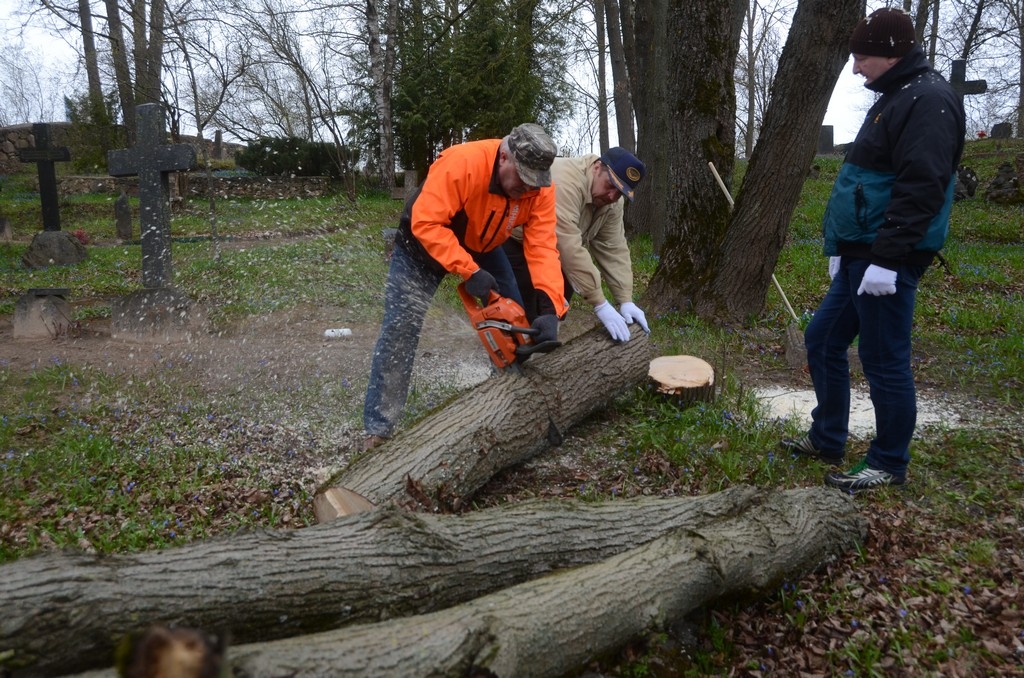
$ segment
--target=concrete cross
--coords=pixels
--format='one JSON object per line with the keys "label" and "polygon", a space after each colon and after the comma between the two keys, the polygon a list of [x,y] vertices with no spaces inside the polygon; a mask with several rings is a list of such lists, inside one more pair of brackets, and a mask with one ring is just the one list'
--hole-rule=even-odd
{"label": "concrete cross", "polygon": [[955,92],[960,98],[961,105],[963,105],[964,96],[984,93],[987,89],[987,80],[978,80],[966,81],[966,60],[953,60],[951,70],[950,84]]}
{"label": "concrete cross", "polygon": [[151,103],[136,105],[137,125],[137,140],[134,148],[108,151],[108,173],[113,176],[139,176],[140,221],[143,285],[147,288],[170,287],[173,278],[171,260],[169,173],[196,167],[196,151],[190,144],[165,144],[166,138],[164,114],[160,105]]}
{"label": "concrete cross", "polygon": [[61,231],[55,162],[70,161],[70,153],[67,147],[50,147],[50,125],[45,123],[35,123],[33,126],[34,148],[25,149],[20,152],[20,160],[24,163],[35,162],[37,165],[44,231]]}

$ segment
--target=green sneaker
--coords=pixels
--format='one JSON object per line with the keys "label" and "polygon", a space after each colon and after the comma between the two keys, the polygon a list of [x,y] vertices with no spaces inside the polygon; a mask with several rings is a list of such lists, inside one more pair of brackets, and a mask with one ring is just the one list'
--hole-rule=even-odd
{"label": "green sneaker", "polygon": [[905,478],[882,470],[871,468],[864,459],[848,472],[833,471],[826,474],[825,481],[827,485],[853,493],[893,485],[904,485]]}

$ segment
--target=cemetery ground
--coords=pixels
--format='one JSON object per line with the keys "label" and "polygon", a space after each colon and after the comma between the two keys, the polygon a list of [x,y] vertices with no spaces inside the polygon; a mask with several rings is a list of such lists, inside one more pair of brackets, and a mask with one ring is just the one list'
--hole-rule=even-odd
{"label": "cemetery ground", "polygon": [[[76,266],[27,270],[19,260],[41,223],[30,174],[3,177],[0,208],[13,234],[0,249],[0,563],[63,549],[115,554],[165,548],[248,528],[299,529],[312,523],[311,494],[358,448],[362,399],[380,318],[387,259],[383,231],[396,225],[399,203],[379,197],[265,201],[218,200],[214,240],[206,201],[175,203],[172,222],[174,283],[205,311],[205,328],[193,341],[162,345],[112,341],[109,332],[111,299],[137,290],[141,283],[140,245],[116,239],[112,197],[68,196],[61,198],[61,227],[89,241],[87,259]],[[580,674],[636,676],[731,675],[1024,675],[1024,422],[1024,256],[1021,206],[987,203],[982,192],[1000,164],[1023,150],[1010,141],[969,142],[965,161],[981,178],[977,196],[954,205],[948,271],[936,265],[921,282],[915,332],[914,364],[922,402],[946,415],[919,428],[907,485],[855,498],[871,527],[864,546],[799,581],[719,604],[631,643],[614,656],[595,658]],[[771,289],[764,315],[743,327],[718,327],[681,314],[650,319],[656,353],[698,355],[715,366],[721,389],[715,402],[681,410],[641,383],[568,435],[563,445],[498,476],[479,494],[472,509],[539,497],[591,502],[638,496],[709,494],[740,483],[782,489],[820,485],[826,468],[778,453],[778,439],[804,431],[800,421],[771,414],[755,393],[765,387],[811,388],[806,372],[788,367],[784,353],[788,312]],[[488,377],[490,364],[448,280],[427,316],[405,425]],[[806,186],[775,274],[798,313],[811,313],[827,287],[826,263],[820,252],[820,218],[840,160],[824,157]],[[32,288],[66,288],[73,312],[66,334],[29,341],[12,338],[14,303]],[[658,261],[642,238],[632,245],[639,288],[643,289]],[[575,303],[562,332],[565,340],[593,326],[592,312]],[[352,336],[327,340],[323,332],[348,327]],[[857,459],[868,440],[855,438],[848,457]]]}

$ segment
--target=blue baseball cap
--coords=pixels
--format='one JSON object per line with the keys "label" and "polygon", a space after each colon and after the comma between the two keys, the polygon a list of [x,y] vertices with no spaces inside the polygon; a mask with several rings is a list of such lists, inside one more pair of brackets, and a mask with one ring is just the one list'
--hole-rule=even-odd
{"label": "blue baseball cap", "polygon": [[634,197],[634,189],[646,173],[645,165],[630,152],[619,146],[610,148],[600,157],[600,161],[609,168],[611,179],[621,194],[631,201]]}

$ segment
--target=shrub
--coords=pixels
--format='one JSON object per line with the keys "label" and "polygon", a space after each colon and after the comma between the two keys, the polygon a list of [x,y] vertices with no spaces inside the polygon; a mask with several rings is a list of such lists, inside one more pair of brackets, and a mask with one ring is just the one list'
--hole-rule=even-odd
{"label": "shrub", "polygon": [[339,159],[342,153],[347,153],[350,164],[355,160],[355,154],[338,149],[335,145],[322,142],[311,142],[293,137],[282,138],[262,137],[235,155],[235,162],[237,166],[264,176],[328,176],[338,179],[341,175]]}

